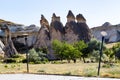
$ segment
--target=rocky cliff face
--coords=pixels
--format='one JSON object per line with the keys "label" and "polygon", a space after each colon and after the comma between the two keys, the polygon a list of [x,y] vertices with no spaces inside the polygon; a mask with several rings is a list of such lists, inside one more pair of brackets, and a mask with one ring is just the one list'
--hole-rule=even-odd
{"label": "rocky cliff face", "polygon": [[96,27],[92,28],[91,27],[91,31],[93,35],[96,39],[101,40],[102,36],[100,33],[102,31],[106,31],[107,32],[107,36],[105,38],[107,39],[105,39],[107,43],[113,42],[117,42],[120,41],[120,37],[119,39],[120,35],[120,24],[116,25],[111,25],[111,24],[107,22],[107,24],[105,23],[101,26]]}

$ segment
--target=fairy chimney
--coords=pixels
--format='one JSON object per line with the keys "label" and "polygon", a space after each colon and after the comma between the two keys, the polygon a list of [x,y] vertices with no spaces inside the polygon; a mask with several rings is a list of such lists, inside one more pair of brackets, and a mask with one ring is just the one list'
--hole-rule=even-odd
{"label": "fairy chimney", "polygon": [[60,21],[60,16],[56,16],[55,12],[54,14],[53,12],[52,21],[52,22],[57,21],[61,22]]}
{"label": "fairy chimney", "polygon": [[60,21],[60,17],[55,15],[55,13],[53,13],[51,25],[50,23],[50,31],[51,41],[55,40],[56,39],[62,41],[63,39],[64,32],[63,29],[63,25]]}
{"label": "fairy chimney", "polygon": [[80,23],[86,23],[86,19],[84,18],[82,14],[78,14],[76,17],[77,22]]}
{"label": "fairy chimney", "polygon": [[40,21],[41,27],[47,27],[45,28],[49,29],[49,23],[45,17],[43,16],[45,15],[41,15],[41,20]]}
{"label": "fairy chimney", "polygon": [[41,27],[39,31],[38,32],[37,38],[35,44],[34,43],[34,48],[44,48],[49,46],[50,42],[49,39],[50,41],[49,30],[49,24],[46,18],[42,15],[41,16],[41,20],[40,21]]}
{"label": "fairy chimney", "polygon": [[71,10],[69,10],[67,17],[67,22],[74,21],[75,21],[75,17]]}

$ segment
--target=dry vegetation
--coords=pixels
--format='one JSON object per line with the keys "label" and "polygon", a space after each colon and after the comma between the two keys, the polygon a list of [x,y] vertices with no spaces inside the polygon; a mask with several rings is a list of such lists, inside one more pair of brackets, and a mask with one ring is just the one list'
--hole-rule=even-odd
{"label": "dry vegetation", "polygon": [[[89,77],[93,76],[97,76],[97,71],[98,63],[85,63],[81,62],[73,63],[64,63],[60,64],[59,62],[55,62],[53,65],[53,63],[41,64],[29,64],[30,73],[45,74],[54,74],[69,75],[85,76],[89,76]],[[26,64],[19,63],[13,64],[2,64],[1,62],[0,67],[0,72],[1,74],[6,73],[26,73]],[[120,68],[119,70],[120,64],[116,63],[112,66],[105,66],[106,65],[102,63],[102,66],[104,66],[104,67],[101,67],[101,71],[100,73],[101,77],[113,77],[120,78]]]}
{"label": "dry vegetation", "polygon": [[107,48],[111,48],[117,44],[118,42],[114,43],[110,43],[105,45]]}

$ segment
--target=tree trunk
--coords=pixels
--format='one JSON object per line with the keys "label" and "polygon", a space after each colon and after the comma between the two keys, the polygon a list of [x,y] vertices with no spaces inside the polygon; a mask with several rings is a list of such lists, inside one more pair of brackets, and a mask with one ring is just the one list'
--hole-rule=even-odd
{"label": "tree trunk", "polygon": [[83,62],[86,63],[84,56],[83,58]]}
{"label": "tree trunk", "polygon": [[76,59],[73,59],[73,62],[76,63]]}
{"label": "tree trunk", "polygon": [[70,61],[71,60],[67,59],[68,63],[70,63]]}

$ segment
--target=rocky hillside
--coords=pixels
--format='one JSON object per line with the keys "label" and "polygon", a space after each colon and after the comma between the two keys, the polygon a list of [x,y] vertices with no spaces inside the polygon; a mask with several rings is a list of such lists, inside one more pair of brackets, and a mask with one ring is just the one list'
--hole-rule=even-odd
{"label": "rocky hillside", "polygon": [[93,35],[96,39],[101,40],[101,36],[102,37],[100,33],[102,31],[106,31],[107,33],[106,39],[105,40],[107,43],[116,42],[120,41],[120,24],[114,25],[113,25],[108,22],[107,22],[102,25],[97,27],[91,28],[91,31]]}
{"label": "rocky hillside", "polygon": [[5,45],[3,49],[3,47],[0,47],[0,53],[4,53],[8,56],[6,57],[9,57],[14,54],[15,54],[24,50],[26,50],[26,46],[25,37],[27,37],[27,41],[28,47],[32,47],[36,40],[36,34],[38,34],[39,27],[38,27],[35,25],[26,26],[18,24],[15,24],[15,23],[3,20],[1,20],[0,27],[0,39],[4,44]]}

